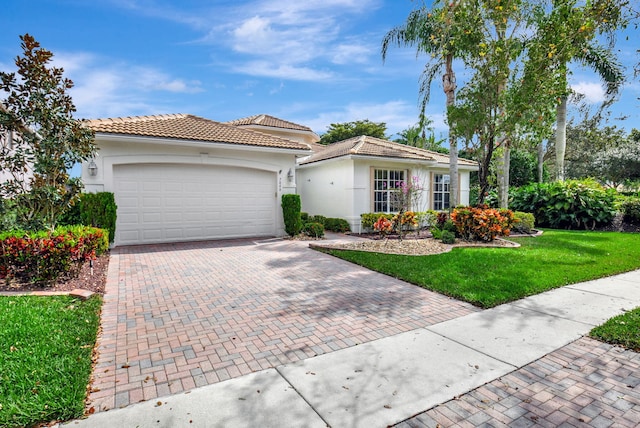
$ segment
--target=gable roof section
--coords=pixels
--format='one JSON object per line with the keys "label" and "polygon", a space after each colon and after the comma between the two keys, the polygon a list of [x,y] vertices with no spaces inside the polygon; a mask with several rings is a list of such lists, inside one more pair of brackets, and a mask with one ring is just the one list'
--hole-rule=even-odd
{"label": "gable roof section", "polygon": [[307,145],[255,131],[243,129],[223,123],[188,114],[168,114],[162,115],[86,120],[84,124],[98,133],[129,135],[184,140],[252,146],[300,150],[309,150]]}
{"label": "gable roof section", "polygon": [[[299,163],[302,165],[350,155],[371,156],[392,159],[418,160],[443,164],[449,164],[449,156],[447,155],[382,139],[369,136],[360,136],[330,144],[323,149],[314,144],[313,148],[314,154],[303,160]],[[471,161],[464,159],[459,159],[459,165],[477,166],[476,162]]]}
{"label": "gable roof section", "polygon": [[275,128],[289,129],[293,130],[304,131],[313,133],[312,129],[308,127],[291,122],[268,115],[261,114],[226,122],[225,123],[229,125],[238,126],[257,125]]}

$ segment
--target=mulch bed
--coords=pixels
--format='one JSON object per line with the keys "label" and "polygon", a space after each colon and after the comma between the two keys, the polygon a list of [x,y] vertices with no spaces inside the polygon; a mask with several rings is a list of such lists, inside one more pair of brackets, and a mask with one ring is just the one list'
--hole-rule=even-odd
{"label": "mulch bed", "polygon": [[59,281],[59,282],[50,286],[44,286],[27,283],[15,283],[13,282],[8,285],[4,282],[0,282],[0,292],[16,292],[49,291],[57,292],[70,291],[77,289],[87,290],[95,293],[103,295],[105,289],[107,272],[109,261],[109,253],[107,252],[96,259],[93,263],[93,274],[88,261],[83,265],[77,278],[71,278]]}

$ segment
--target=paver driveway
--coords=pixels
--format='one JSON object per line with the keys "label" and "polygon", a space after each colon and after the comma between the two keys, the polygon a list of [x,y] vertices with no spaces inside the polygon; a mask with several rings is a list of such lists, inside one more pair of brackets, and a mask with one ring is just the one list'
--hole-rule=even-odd
{"label": "paver driveway", "polygon": [[463,303],[309,249],[306,242],[276,240],[269,241],[236,240],[117,248],[112,252],[102,317],[102,331],[99,341],[99,355],[91,385],[90,406],[99,411],[185,391],[282,364],[292,362],[455,318],[479,310],[468,304]]}

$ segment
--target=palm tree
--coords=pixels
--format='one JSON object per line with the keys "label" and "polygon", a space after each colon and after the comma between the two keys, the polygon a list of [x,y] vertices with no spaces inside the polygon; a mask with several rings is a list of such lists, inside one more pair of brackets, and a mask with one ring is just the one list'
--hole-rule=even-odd
{"label": "palm tree", "polygon": [[[625,79],[623,67],[614,53],[610,49],[606,49],[599,45],[590,45],[582,49],[577,50],[574,59],[595,71],[606,85],[606,94],[608,99],[605,104],[612,102],[619,91]],[[557,108],[557,119],[555,141],[557,180],[564,181],[564,162],[566,147],[567,103],[567,97],[566,95],[561,98]],[[566,83],[567,78],[565,73],[564,78]],[[566,71],[566,63],[564,68]]]}
{"label": "palm tree", "polygon": [[[463,34],[465,26],[471,23],[464,23],[456,22],[455,9],[460,6],[461,0],[442,4],[437,0],[433,4],[433,9],[429,10],[424,7],[412,11],[403,25],[394,28],[387,33],[382,42],[382,57],[385,61],[389,45],[416,47],[416,55],[423,53],[431,56],[432,60],[425,67],[420,80],[421,108],[421,120],[420,127],[424,127],[425,110],[429,100],[431,85],[437,75],[442,72],[443,89],[446,96],[446,103],[447,109],[455,104],[456,80],[453,68],[453,60],[460,55],[459,47],[461,43],[455,44],[456,38]],[[458,205],[458,151],[456,138],[449,122],[450,166],[450,208]]]}

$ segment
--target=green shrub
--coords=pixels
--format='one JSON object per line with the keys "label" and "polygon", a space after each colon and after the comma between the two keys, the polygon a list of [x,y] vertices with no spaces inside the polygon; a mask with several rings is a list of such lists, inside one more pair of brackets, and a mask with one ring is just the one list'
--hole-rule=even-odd
{"label": "green shrub", "polygon": [[323,224],[311,222],[313,223],[306,223],[303,228],[303,232],[308,236],[316,238],[320,238],[324,237],[325,228],[324,228]]}
{"label": "green shrub", "polygon": [[467,207],[455,208],[450,216],[460,237],[465,240],[492,241],[498,236],[508,236],[512,225],[514,221],[513,214],[510,210],[499,210],[485,206],[481,207]]}
{"label": "green shrub", "polygon": [[389,213],[364,213],[360,215],[361,219],[361,225],[363,229],[373,229],[375,224],[381,216],[391,221],[394,215]]}
{"label": "green shrub", "polygon": [[451,232],[455,234],[457,232],[457,228],[455,223],[454,223],[452,219],[448,219],[443,223],[442,228],[443,231],[447,231]]}
{"label": "green shrub", "polygon": [[631,197],[624,201],[621,205],[621,211],[624,217],[624,220],[628,222],[637,224],[640,223],[640,198],[635,198]]}
{"label": "green shrub", "polygon": [[441,229],[436,225],[435,225],[430,228],[430,231],[434,239],[439,240],[443,239],[442,238],[443,230]]}
{"label": "green shrub", "polygon": [[108,230],[109,236],[109,242],[113,242],[115,237],[116,228],[117,208],[115,201],[114,194],[110,192],[99,192],[97,193],[86,193],[81,195],[80,202],[80,214],[83,225],[101,228]]}
{"label": "green shrub", "polygon": [[291,236],[295,236],[299,234],[303,226],[301,218],[301,203],[300,196],[296,194],[283,194],[281,203],[283,211],[283,216],[286,233]]}
{"label": "green shrub", "polygon": [[309,214],[305,212],[301,212],[301,219],[304,225],[305,224],[309,222]]}
{"label": "green shrub", "polygon": [[455,233],[448,230],[443,230],[442,233],[441,238],[443,243],[448,244],[454,244],[455,242]]}
{"label": "green shrub", "polygon": [[36,283],[49,284],[64,276],[72,277],[76,275],[85,261],[91,260],[108,249],[108,235],[105,230],[86,226],[66,226],[57,228],[53,231],[27,232],[18,230],[0,233],[0,277],[6,281],[16,278],[20,280]]}
{"label": "green shrub", "polygon": [[571,229],[592,229],[599,225],[607,224],[612,220],[615,214],[614,202],[616,192],[612,189],[605,189],[599,184],[593,180],[569,180],[564,182],[538,183],[515,189],[512,194],[511,208],[518,211],[529,212],[533,214],[537,223],[543,227]]}
{"label": "green shrub", "polygon": [[350,226],[348,222],[344,219],[338,218],[326,218],[324,222],[324,226],[326,230],[340,233],[349,232],[350,230]]}
{"label": "green shrub", "polygon": [[100,192],[98,193],[84,193],[79,196],[78,200],[65,211],[58,220],[58,225],[82,225],[96,227],[106,229],[109,234],[109,242],[113,242],[115,237],[117,213],[117,208],[115,201],[114,194],[110,192]]}
{"label": "green shrub", "polygon": [[326,225],[325,223],[327,218],[325,216],[321,215],[313,215],[308,218],[308,222],[312,222],[319,223],[326,227]]}
{"label": "green shrub", "polygon": [[514,223],[512,227],[512,231],[520,233],[530,234],[535,225],[535,219],[534,214],[517,211],[513,213]]}

